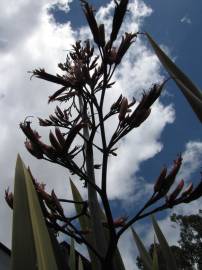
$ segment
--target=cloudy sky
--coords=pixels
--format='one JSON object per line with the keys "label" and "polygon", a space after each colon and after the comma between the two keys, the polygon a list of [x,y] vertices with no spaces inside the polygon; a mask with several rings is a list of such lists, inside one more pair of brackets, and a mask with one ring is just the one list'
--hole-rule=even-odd
{"label": "cloudy sky", "polygon": [[[47,104],[47,97],[56,90],[55,86],[35,79],[30,81],[28,71],[42,66],[50,73],[57,71],[57,63],[65,60],[66,52],[76,39],[82,39],[91,38],[83,15],[80,9],[79,1],[53,0],[44,0],[38,1],[24,0],[12,1],[1,0],[0,9],[4,11],[0,16],[0,56],[1,60],[0,71],[0,127],[1,131],[0,142],[1,151],[0,160],[1,183],[0,188],[0,218],[1,222],[0,241],[10,247],[11,237],[11,213],[4,201],[4,190],[9,186],[13,190],[13,183],[16,155],[20,153],[26,164],[30,165],[35,176],[42,181],[46,182],[49,189],[53,188],[63,197],[70,197],[68,174],[64,169],[33,158],[24,149],[24,137],[19,128],[19,124],[27,116],[33,116],[33,124],[37,123],[37,116],[46,117],[55,107]],[[169,82],[163,95],[153,108],[150,118],[138,129],[131,133],[120,145],[117,158],[111,159],[108,177],[108,193],[113,207],[114,215],[126,214],[131,215],[137,211],[139,206],[143,203],[142,198],[149,196],[152,191],[152,185],[163,165],[170,166],[178,153],[183,153],[184,161],[178,181],[182,178],[188,183],[200,180],[200,176],[202,151],[201,126],[182,95],[173,82]],[[131,0],[127,17],[121,32],[148,31],[185,72],[189,75],[198,86],[202,86],[201,71],[201,64],[202,54],[200,46],[202,38],[201,27],[202,2],[197,0],[194,6],[191,0],[165,1],[152,1]],[[117,82],[113,90],[108,93],[106,106],[113,102],[121,91],[128,98],[137,97],[153,83],[162,81],[166,74],[144,38],[139,40],[132,46],[115,76]],[[128,232],[121,240],[120,246],[128,269],[136,269],[134,256],[137,252]],[[106,29],[110,29],[110,20],[113,8],[113,2],[96,0],[90,2],[97,8],[97,21],[106,23]],[[158,216],[163,230],[172,244],[177,241],[178,233],[169,224],[169,211]],[[145,243],[150,244],[153,238],[153,232],[151,228],[149,218],[142,223],[137,224],[135,228],[144,238]],[[179,213],[191,213],[199,208],[200,201],[184,206],[180,206],[175,210]],[[44,136],[48,133],[48,129],[40,131]],[[107,127],[108,132],[114,123],[109,123]],[[78,187],[83,191],[78,182]]]}

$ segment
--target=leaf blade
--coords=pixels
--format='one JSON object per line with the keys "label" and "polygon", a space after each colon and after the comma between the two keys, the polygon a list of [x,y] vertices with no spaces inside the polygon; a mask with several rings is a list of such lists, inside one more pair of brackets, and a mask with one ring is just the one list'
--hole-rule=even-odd
{"label": "leaf blade", "polygon": [[152,266],[152,270],[159,270],[158,259],[157,249],[156,245],[155,236],[154,238],[154,247],[153,251]]}
{"label": "leaf blade", "polygon": [[[26,168],[20,156],[18,156],[17,163],[21,170],[21,182],[24,182],[25,192],[27,194],[28,210],[32,226],[33,236],[33,241],[35,248],[37,261],[37,265],[39,270],[47,270],[45,269],[54,270],[58,270],[57,264],[55,258],[51,243],[50,237],[45,222],[34,186],[30,174]],[[34,265],[36,268],[36,261]]]}
{"label": "leaf blade", "polygon": [[180,69],[163,51],[157,44],[151,36],[147,33],[146,34],[146,35],[154,51],[162,64],[176,83],[181,90],[187,100],[200,121],[201,123],[202,121],[202,93],[195,85],[187,75],[183,72]]}
{"label": "leaf blade", "polygon": [[75,253],[74,244],[74,240],[75,239],[71,238],[70,253],[69,258],[69,262],[70,270],[76,270],[76,260]]}
{"label": "leaf blade", "polygon": [[14,270],[23,269],[28,269],[32,270],[36,269],[36,257],[32,227],[31,219],[30,217],[28,200],[24,178],[24,172],[21,160],[19,155],[18,155],[16,163],[15,175],[14,194],[13,222],[12,227],[12,241],[11,264],[11,269]]}
{"label": "leaf blade", "polygon": [[176,264],[175,259],[169,246],[164,235],[163,234],[154,216],[152,216],[152,221],[154,229],[160,245],[163,255],[169,270],[171,269],[173,270],[177,270],[177,268]]}
{"label": "leaf blade", "polygon": [[144,245],[139,237],[133,228],[131,228],[134,240],[138,249],[139,253],[143,263],[146,270],[152,270],[152,260]]}

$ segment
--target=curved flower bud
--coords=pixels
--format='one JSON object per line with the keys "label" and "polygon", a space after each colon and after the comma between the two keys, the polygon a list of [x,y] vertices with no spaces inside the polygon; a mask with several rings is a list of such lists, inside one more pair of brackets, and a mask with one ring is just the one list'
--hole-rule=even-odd
{"label": "curved flower bud", "polygon": [[13,193],[11,192],[9,192],[9,188],[8,187],[5,191],[5,199],[10,208],[13,209]]}
{"label": "curved flower bud", "polygon": [[169,195],[167,199],[167,203],[172,205],[175,200],[178,196],[182,190],[184,186],[184,180],[182,179],[179,183],[175,190]]}
{"label": "curved flower bud", "polygon": [[167,168],[165,167],[164,167],[161,172],[159,176],[156,181],[155,185],[154,186],[154,191],[155,193],[160,191],[163,184],[164,183],[167,172]]}
{"label": "curved flower bud", "polygon": [[128,108],[128,102],[127,98],[123,97],[122,101],[121,102],[119,113],[119,120],[122,121],[125,119],[125,116],[127,112]]}

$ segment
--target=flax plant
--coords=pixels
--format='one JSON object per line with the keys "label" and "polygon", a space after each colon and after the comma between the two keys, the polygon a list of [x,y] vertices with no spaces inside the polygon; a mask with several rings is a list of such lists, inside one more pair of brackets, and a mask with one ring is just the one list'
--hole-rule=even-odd
{"label": "flax plant", "polygon": [[[135,213],[129,217],[122,217],[114,218],[107,192],[107,180],[108,161],[110,156],[115,156],[118,142],[143,124],[149,117],[154,103],[160,96],[168,80],[152,85],[149,90],[144,92],[140,101],[131,100],[121,95],[112,105],[107,113],[104,109],[106,92],[113,88],[113,76],[124,56],[133,44],[135,50],[135,40],[141,35],[148,37],[147,33],[125,33],[118,45],[117,37],[128,8],[128,0],[115,1],[115,6],[111,34],[106,36],[104,24],[98,25],[94,13],[93,7],[86,0],[81,0],[81,4],[95,43],[98,49],[99,55],[97,55],[92,42],[88,40],[83,42],[77,41],[67,55],[65,62],[57,64],[62,74],[51,75],[44,68],[32,70],[32,76],[54,83],[60,87],[49,98],[48,102],[58,102],[53,114],[46,119],[39,118],[39,125],[45,127],[52,127],[49,136],[50,144],[44,143],[38,132],[32,128],[31,122],[27,119],[19,125],[26,137],[25,145],[28,151],[36,158],[45,160],[63,166],[73,175],[83,182],[87,192],[87,201],[83,201],[76,187],[76,182],[71,181],[73,200],[58,197],[53,190],[51,194],[47,193],[44,184],[40,184],[28,170],[38,197],[47,227],[51,229],[55,234],[62,233],[70,237],[79,243],[85,244],[90,254],[91,265],[85,263],[84,269],[118,269],[123,270],[124,266],[117,248],[118,242],[123,233],[136,222],[152,214],[175,206],[182,203],[188,203],[202,196],[202,182],[194,188],[192,183],[183,191],[184,181],[179,182],[173,192],[169,192],[174,183],[183,161],[180,155],[176,158],[171,169],[163,168],[155,182],[153,192],[139,211]],[[118,122],[109,140],[107,134],[106,123],[111,117],[116,117]],[[63,207],[63,203],[74,203],[78,213],[71,217],[66,216]],[[9,206],[13,208],[13,194],[6,190],[5,196]],[[96,168],[101,171],[101,185],[97,184],[95,173]],[[102,158],[99,164],[95,164],[94,157],[96,151],[100,153]],[[95,136],[100,136],[100,142],[98,146]],[[80,226],[75,225],[75,220],[80,220]],[[79,137],[81,143],[77,145]],[[75,263],[73,259],[71,265]],[[172,77],[176,79],[176,75]],[[81,164],[78,160],[82,160]]]}

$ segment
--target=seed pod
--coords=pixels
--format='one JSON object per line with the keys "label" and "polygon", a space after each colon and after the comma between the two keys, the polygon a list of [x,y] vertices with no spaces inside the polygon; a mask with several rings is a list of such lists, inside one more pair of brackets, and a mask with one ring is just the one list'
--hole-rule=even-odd
{"label": "seed pod", "polygon": [[120,107],[119,116],[119,120],[122,121],[125,119],[125,116],[127,112],[128,108],[128,102],[127,98],[124,97],[122,100]]}
{"label": "seed pod", "polygon": [[154,186],[154,191],[155,193],[160,191],[161,187],[162,187],[163,183],[165,180],[165,178],[167,173],[167,169],[168,168],[164,167],[161,172],[157,180],[156,181],[155,185]]}

